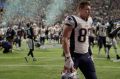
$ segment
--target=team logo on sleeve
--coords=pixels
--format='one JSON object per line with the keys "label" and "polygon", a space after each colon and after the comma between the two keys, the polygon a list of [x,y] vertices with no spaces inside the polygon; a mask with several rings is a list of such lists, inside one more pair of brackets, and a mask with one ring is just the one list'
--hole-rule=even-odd
{"label": "team logo on sleeve", "polygon": [[67,20],[72,21],[72,18],[70,17],[67,18],[69,19]]}

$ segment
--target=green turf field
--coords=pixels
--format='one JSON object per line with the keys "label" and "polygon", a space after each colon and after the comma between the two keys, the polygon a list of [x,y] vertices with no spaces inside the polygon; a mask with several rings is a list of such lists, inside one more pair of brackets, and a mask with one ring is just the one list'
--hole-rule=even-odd
{"label": "green turf field", "polygon": [[[36,48],[34,52],[35,56],[37,59],[37,61],[33,62],[31,58],[29,58],[29,62],[27,63],[24,59],[24,58],[27,54],[28,51],[26,46],[24,43],[21,50],[17,50],[15,49],[14,48],[13,53],[7,54],[3,54],[1,50],[0,53],[0,79],[60,79],[60,74],[63,67],[64,60],[62,56],[61,58],[62,50],[59,46],[59,49],[55,43],[53,47],[51,46],[53,45],[48,45],[48,49],[42,49]],[[98,79],[120,79],[120,62],[113,62],[105,58],[105,54],[104,51],[102,52],[100,57],[97,56],[97,46],[95,46],[93,50],[94,52],[94,60],[96,68]],[[114,51],[112,48],[111,53],[111,55],[114,59],[115,57]],[[80,78],[80,79],[84,79],[83,75],[78,70]],[[54,47],[58,48],[52,48]]]}

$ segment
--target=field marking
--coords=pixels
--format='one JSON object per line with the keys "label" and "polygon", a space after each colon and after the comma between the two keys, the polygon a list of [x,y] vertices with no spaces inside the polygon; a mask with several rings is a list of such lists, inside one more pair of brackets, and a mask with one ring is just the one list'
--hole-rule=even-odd
{"label": "field marking", "polygon": [[62,65],[0,65],[0,67],[62,67]]}
{"label": "field marking", "polygon": [[[50,58],[48,59],[64,59],[64,57],[35,57],[37,58],[46,59]],[[23,57],[0,57],[0,59],[14,59],[21,58],[25,58]],[[93,59],[98,59],[103,60],[107,58],[95,58]],[[30,58],[29,56],[28,58]]]}
{"label": "field marking", "polygon": [[[19,65],[0,65],[0,67],[63,67],[63,65],[21,65],[17,64]],[[94,67],[99,68],[112,69],[120,69],[120,67],[117,67],[113,66],[115,67],[111,66],[96,66]]]}
{"label": "field marking", "polygon": [[[64,57],[36,57],[37,60],[42,61],[39,59],[43,59],[45,61],[46,60],[47,61],[48,60],[52,61],[50,60],[64,60]],[[24,59],[24,57],[0,57],[0,59]],[[93,60],[108,60],[105,58],[93,58]],[[28,57],[28,59],[31,59],[31,57]],[[111,59],[110,61],[112,61]],[[114,61],[113,60],[113,62],[114,62]]]}
{"label": "field marking", "polygon": [[[39,60],[39,59],[50,60],[64,60],[64,57],[35,57]],[[24,59],[24,57],[0,57],[0,59]],[[93,58],[93,60],[108,60],[105,58]],[[28,57],[28,59],[31,59],[31,57]],[[115,62],[116,61],[110,60],[111,61]],[[120,62],[120,61],[119,60],[119,62]]]}
{"label": "field marking", "polygon": [[[41,61],[42,58],[44,62],[45,61],[51,60],[49,61],[54,60],[52,61],[57,60],[64,60],[64,57],[60,56],[62,57],[37,57],[36,56],[37,60]],[[24,59],[24,57],[0,57],[0,59]],[[94,60],[108,60],[105,58],[98,58],[100,57],[96,58],[96,57],[92,59]],[[120,60],[115,60],[117,59],[113,58],[109,61],[116,62],[120,62]],[[31,57],[28,57],[28,59],[31,59]],[[114,59],[114,60],[113,61],[113,59]]]}
{"label": "field marking", "polygon": [[[65,59],[62,57],[36,57],[34,58],[41,59]],[[24,57],[0,57],[0,59],[24,59]],[[30,58],[32,57],[28,57],[28,59]]]}

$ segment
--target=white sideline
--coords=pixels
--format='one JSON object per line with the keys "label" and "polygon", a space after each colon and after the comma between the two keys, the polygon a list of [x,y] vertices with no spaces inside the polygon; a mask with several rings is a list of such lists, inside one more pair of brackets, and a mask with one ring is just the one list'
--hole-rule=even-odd
{"label": "white sideline", "polygon": [[[64,59],[64,57],[55,57],[57,58],[53,57],[37,57],[35,58],[47,59],[47,58],[54,59]],[[0,59],[14,59],[21,58],[25,58],[23,57],[0,57]],[[104,59],[103,60],[107,58],[93,58],[96,59],[102,59],[100,60]]]}
{"label": "white sideline", "polygon": [[[47,59],[47,58],[52,59],[63,59],[63,57],[55,57],[57,58],[53,57],[37,57],[35,58]],[[21,58],[25,58],[23,57],[0,57],[0,59],[16,59],[19,58],[17,59]]]}
{"label": "white sideline", "polygon": [[0,65],[0,67],[62,67],[62,65],[21,65],[17,64],[19,65]]}
{"label": "white sideline", "polygon": [[[0,65],[0,67],[63,67],[63,65],[21,65],[17,64],[19,65]],[[98,68],[111,69],[120,69],[120,67],[117,67],[113,66],[115,67],[111,66],[96,66],[94,67]]]}

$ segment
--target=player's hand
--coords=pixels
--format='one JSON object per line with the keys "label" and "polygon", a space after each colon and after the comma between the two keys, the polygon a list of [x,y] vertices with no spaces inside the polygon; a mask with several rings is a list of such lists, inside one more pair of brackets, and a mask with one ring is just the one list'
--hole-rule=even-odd
{"label": "player's hand", "polygon": [[74,65],[73,61],[71,57],[72,56],[68,57],[65,57],[65,65],[64,66],[69,69],[71,69]]}

